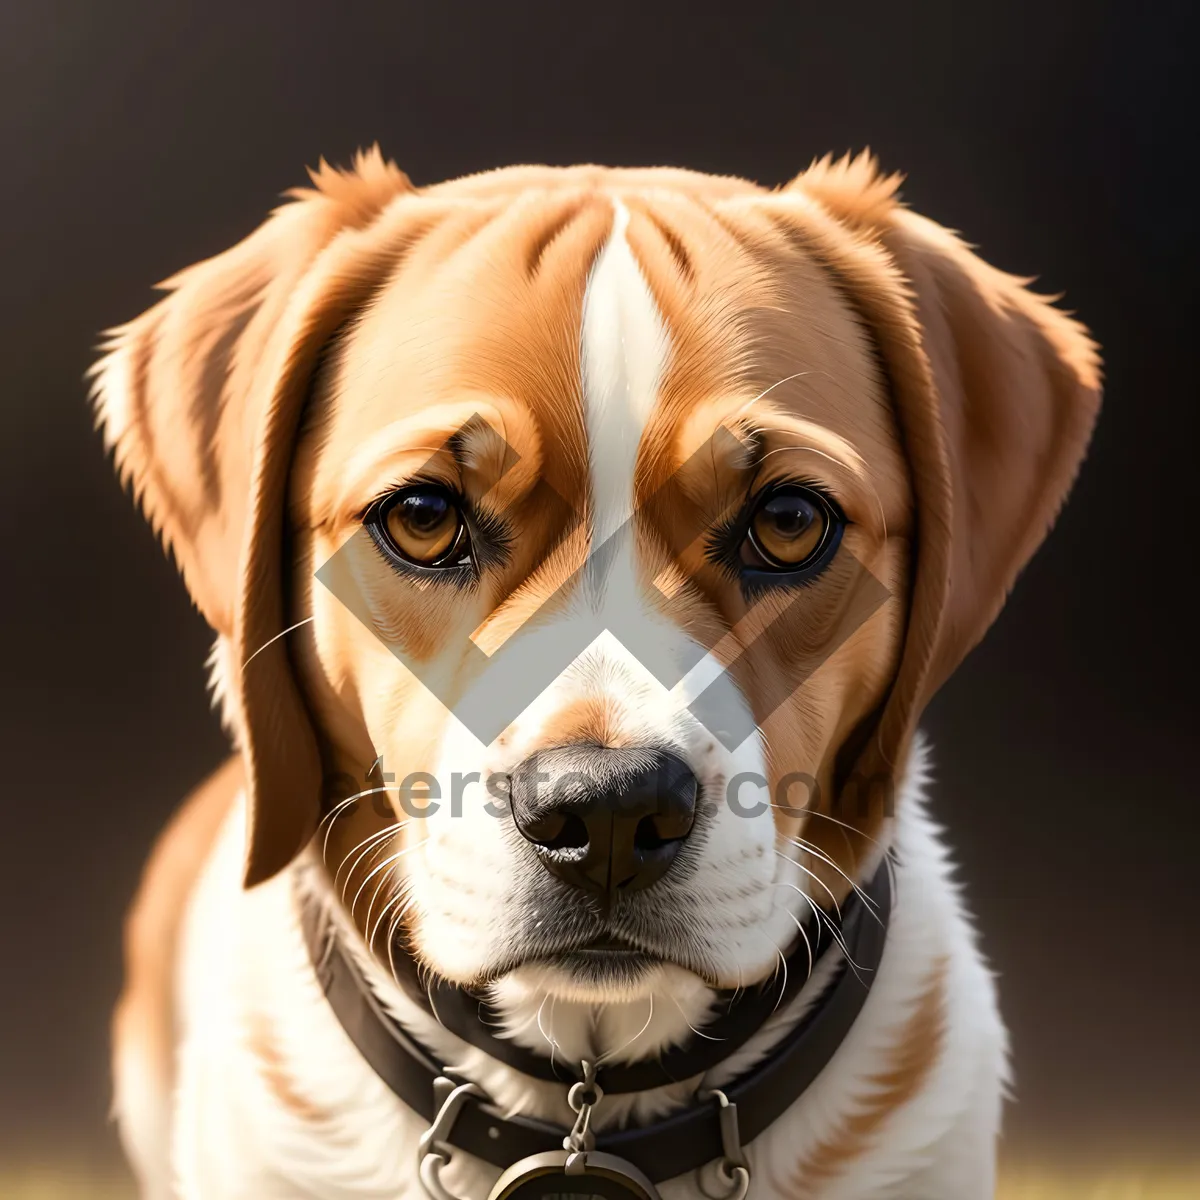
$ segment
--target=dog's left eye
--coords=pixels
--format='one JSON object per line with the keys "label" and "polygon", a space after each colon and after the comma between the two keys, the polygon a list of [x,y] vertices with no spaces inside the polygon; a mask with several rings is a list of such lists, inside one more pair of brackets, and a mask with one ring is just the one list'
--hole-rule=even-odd
{"label": "dog's left eye", "polygon": [[799,485],[786,485],[770,491],[758,499],[751,510],[739,554],[742,566],[758,572],[789,574],[813,570],[828,560],[844,522],[831,503],[820,493],[811,488]]}
{"label": "dog's left eye", "polygon": [[366,522],[384,546],[405,561],[422,567],[451,567],[460,565],[469,554],[469,537],[459,502],[452,492],[440,485],[422,484],[402,489],[389,495],[369,513]]}

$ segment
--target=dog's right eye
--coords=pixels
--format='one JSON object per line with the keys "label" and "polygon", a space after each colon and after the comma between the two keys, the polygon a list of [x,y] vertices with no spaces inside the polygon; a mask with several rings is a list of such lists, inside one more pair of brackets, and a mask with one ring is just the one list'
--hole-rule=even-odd
{"label": "dog's right eye", "polygon": [[388,550],[406,562],[425,567],[454,567],[470,564],[469,536],[458,498],[445,487],[433,484],[421,484],[402,489],[387,496],[368,513],[365,523],[380,543]]}

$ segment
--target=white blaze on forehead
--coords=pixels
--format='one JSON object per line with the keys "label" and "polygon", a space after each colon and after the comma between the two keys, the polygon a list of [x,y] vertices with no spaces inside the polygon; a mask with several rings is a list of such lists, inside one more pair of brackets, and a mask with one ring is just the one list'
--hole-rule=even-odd
{"label": "white blaze on forehead", "polygon": [[630,212],[620,201],[614,201],[615,218],[610,238],[592,270],[585,294],[581,332],[583,386],[589,445],[593,507],[593,549],[603,544],[632,515],[634,499],[634,472],[640,439],[656,404],[659,385],[670,348],[664,321],[626,238]]}

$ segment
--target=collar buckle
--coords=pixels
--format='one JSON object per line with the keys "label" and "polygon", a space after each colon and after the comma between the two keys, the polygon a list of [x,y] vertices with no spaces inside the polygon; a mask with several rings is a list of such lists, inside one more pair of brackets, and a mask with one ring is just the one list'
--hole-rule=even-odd
{"label": "collar buckle", "polygon": [[434,1083],[434,1097],[442,1102],[431,1126],[420,1138],[418,1144],[418,1170],[421,1183],[430,1200],[460,1200],[442,1186],[439,1173],[449,1162],[453,1149],[449,1140],[459,1113],[469,1097],[487,1098],[482,1089],[471,1083],[456,1085],[448,1077],[440,1076]]}
{"label": "collar buckle", "polygon": [[719,1106],[719,1117],[722,1146],[722,1157],[713,1163],[716,1177],[723,1190],[718,1193],[709,1192],[698,1172],[698,1185],[705,1196],[712,1200],[744,1200],[748,1192],[750,1180],[750,1169],[740,1137],[737,1107],[721,1089],[713,1089],[697,1097],[715,1099]]}

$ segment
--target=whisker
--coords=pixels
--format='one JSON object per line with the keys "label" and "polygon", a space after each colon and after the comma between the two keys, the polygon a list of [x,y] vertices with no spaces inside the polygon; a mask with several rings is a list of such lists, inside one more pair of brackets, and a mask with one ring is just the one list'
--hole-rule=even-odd
{"label": "whisker", "polygon": [[[511,1036],[523,1031],[536,1020],[540,1012],[540,1007],[538,1012],[531,1014],[519,1025],[508,1028],[508,1034]],[[506,1028],[504,1021],[501,1019],[496,1021],[487,1021],[486,1023],[492,1027],[497,1029]]]}
{"label": "whisker", "polygon": [[339,812],[348,805],[367,796],[386,792],[390,790],[397,790],[396,785],[366,788],[338,802],[332,810],[324,816],[317,827],[318,831],[328,822],[334,820]]}
{"label": "whisker", "polygon": [[876,921],[880,920],[875,903],[857,883],[833,860],[812,844],[803,839],[787,838],[786,840],[797,848],[824,862],[835,870],[850,885],[852,889],[859,897]]}
{"label": "whisker", "polygon": [[322,844],[322,859],[327,862],[328,841],[333,828],[333,824],[344,809],[359,799],[362,793],[358,795],[349,797],[340,802],[328,813],[322,819],[317,828],[318,833],[325,827],[325,834]]}
{"label": "whisker", "polygon": [[770,804],[770,808],[774,808],[794,816],[801,812],[806,818],[814,817],[828,821],[860,836],[865,840],[882,849],[887,849],[884,845],[876,839],[857,827],[823,812],[810,809],[802,809],[798,810],[792,806]]}
{"label": "whisker", "polygon": [[[835,457],[808,444],[797,447],[793,446],[781,446],[762,455],[760,462],[774,455],[789,452],[801,452],[814,454],[825,459],[839,467],[843,465]],[[869,488],[879,511],[883,538],[886,542],[888,534],[886,516],[881,499],[874,488]]]}
{"label": "whisker", "polygon": [[654,1009],[654,994],[650,992],[648,996],[649,1004],[649,1011],[647,1019],[641,1029],[623,1045],[597,1058],[597,1064],[608,1061],[638,1040],[646,1031],[652,1022]]}
{"label": "whisker", "polygon": [[344,808],[354,802],[367,796],[390,790],[386,787],[378,787],[364,790],[339,802],[322,820],[317,828],[317,833],[329,821],[322,847],[322,858],[327,860],[328,841],[332,830],[332,823]]}
{"label": "whisker", "polygon": [[864,969],[852,956],[841,932],[825,913],[806,896],[819,921],[824,922],[835,942],[838,946],[849,967],[854,973],[859,982],[866,986],[866,982],[859,972]]}
{"label": "whisker", "polygon": [[[556,995],[551,998],[550,1017],[551,1024],[553,1022],[558,998]],[[554,1061],[554,1052],[556,1048],[560,1048],[556,1043],[552,1043],[552,1051],[550,1057],[551,1066],[553,1067]]]}
{"label": "whisker", "polygon": [[[789,907],[785,907],[784,911],[796,926],[805,944],[808,962],[807,976],[811,977],[814,966],[814,962],[811,943],[804,928],[803,924],[796,915]],[[787,884],[781,884],[777,886],[795,887],[795,885]]]}
{"label": "whisker", "polygon": [[747,409],[769,394],[778,387],[793,380],[812,374],[813,370],[802,370],[780,379],[743,404],[736,412],[739,416]]}
{"label": "whisker", "polygon": [[801,896],[811,908],[819,924],[823,923],[842,952],[847,961],[857,974],[858,966],[850,954],[842,933],[829,917],[811,898],[801,891]]}
{"label": "whisker", "polygon": [[357,889],[353,899],[348,906],[349,911],[353,914],[363,891],[372,878],[399,859],[406,852],[402,850],[387,857],[370,871]]}
{"label": "whisker", "polygon": [[786,958],[783,953],[781,947],[761,929],[753,930],[764,938],[773,949],[778,962],[770,978],[770,986],[774,986],[779,979],[782,967],[783,982],[780,993],[772,1012],[776,1011],[784,993],[786,992],[787,986],[788,971]]}
{"label": "whisker", "polygon": [[829,896],[835,912],[840,920],[841,916],[840,906],[835,895],[827,885],[811,870],[796,860],[785,854],[776,847],[774,852],[784,860],[800,870],[825,890]]}
{"label": "whisker", "polygon": [[[481,1007],[478,1014],[478,1021],[490,1029],[500,1031],[497,1036],[504,1036],[507,1027],[503,1018],[493,1019],[489,1018]],[[521,1031],[533,1021],[533,1015],[529,1015],[522,1024],[507,1031],[510,1035]]]}
{"label": "whisker", "polygon": [[675,1005],[689,1030],[697,1037],[716,1042],[721,1042],[727,1039],[709,1035],[697,1029],[688,1021],[687,1016],[676,997],[669,990],[666,994],[672,1001]]}
{"label": "whisker", "polygon": [[[850,886],[874,915],[875,911],[874,903],[858,884],[842,869],[838,863],[813,844],[804,839],[785,837],[785,841],[805,853],[833,868]],[[810,871],[809,874],[820,883],[831,896],[833,895],[829,888]]]}
{"label": "whisker", "polygon": [[373,946],[376,937],[387,913],[395,905],[405,899],[405,893],[403,887],[404,881],[400,881],[400,885],[393,896],[382,907],[373,927],[367,922],[368,930],[366,938],[368,947]]}
{"label": "whisker", "polygon": [[409,853],[423,846],[427,839],[423,839],[389,856],[372,869],[360,885],[353,900],[349,906],[349,911],[353,913],[364,889],[369,881],[376,875]]}
{"label": "whisker", "polygon": [[790,883],[781,882],[775,885],[792,888],[810,907],[818,923],[824,923],[835,942],[841,950],[847,962],[855,972],[861,982],[865,982],[858,973],[860,968],[851,955],[839,928],[819,906],[801,889]]}
{"label": "whisker", "polygon": [[[411,880],[407,877],[403,877],[398,880],[394,878],[390,879],[384,874],[373,892],[364,923],[366,927],[370,928],[371,914],[375,903],[380,891],[385,884],[390,882],[397,887],[396,895],[385,905],[368,940],[368,945],[372,944],[386,910],[400,898],[404,896],[406,888],[411,888]],[[407,847],[395,856],[395,860],[420,847],[428,840],[428,836],[411,846]],[[377,872],[388,864],[384,863],[375,869]],[[409,895],[409,905],[416,898]],[[364,880],[362,887],[365,887],[368,880]],[[358,898],[356,894],[355,905]],[[354,906],[349,910],[353,912]]]}
{"label": "whisker", "polygon": [[389,901],[379,910],[379,914],[374,925],[367,923],[366,940],[368,947],[373,947],[379,930],[379,926],[383,924],[383,920],[388,914],[392,907],[400,903],[404,898],[404,889],[399,887]]}
{"label": "whisker", "polygon": [[775,1003],[772,1009],[772,1013],[778,1010],[779,1005],[787,991],[788,975],[788,970],[787,961],[781,948],[776,945],[775,948],[782,970],[783,980]]}
{"label": "whisker", "polygon": [[427,975],[425,983],[425,988],[429,1003],[428,1006],[430,1012],[439,1025],[446,1029],[445,1025],[437,1011],[432,990],[432,977]]}
{"label": "whisker", "polygon": [[259,654],[281,638],[315,620],[315,614],[306,618],[285,629],[271,638],[252,653],[242,664],[243,670]]}
{"label": "whisker", "polygon": [[543,998],[536,1015],[537,1026],[540,1033],[551,1049],[550,1059],[552,1067],[554,1062],[554,1053],[558,1047],[557,1043],[549,1034],[543,1025],[542,1016],[546,1003],[550,998],[550,993],[547,993]]}
{"label": "whisker", "polygon": [[[836,376],[829,371],[809,369],[797,372],[779,380],[740,407],[735,415],[740,416],[749,408],[767,395],[776,388],[795,379],[812,374],[822,375],[836,385],[841,386]],[[871,488],[880,516],[883,535],[885,542],[887,538],[887,527],[886,514],[878,492]],[[804,449],[819,455],[840,466],[838,460],[826,453],[810,446],[805,446]],[[782,447],[763,456],[763,460],[773,454],[794,448],[790,447]],[[787,312],[786,308],[777,311]]]}
{"label": "whisker", "polygon": [[[386,886],[390,885],[395,886],[395,879],[387,874],[383,874],[377,882],[376,886],[373,891],[364,920],[364,928],[370,929],[372,913],[376,902],[382,889]],[[370,945],[370,939],[368,939],[368,945]]]}
{"label": "whisker", "polygon": [[342,886],[341,899],[345,902],[345,890],[362,860],[404,827],[408,822],[395,822],[381,830],[372,833],[355,845],[343,858],[334,876],[333,883],[336,890],[340,876],[351,856],[355,856]]}

